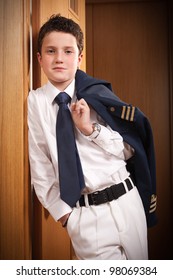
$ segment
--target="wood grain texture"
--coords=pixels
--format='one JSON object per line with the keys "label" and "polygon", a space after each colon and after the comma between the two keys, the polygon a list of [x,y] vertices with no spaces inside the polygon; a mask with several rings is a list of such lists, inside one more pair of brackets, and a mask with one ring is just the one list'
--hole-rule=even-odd
{"label": "wood grain texture", "polygon": [[152,126],[154,135],[156,154],[158,206],[157,210],[159,222],[157,226],[149,231],[150,257],[158,259],[168,259],[172,257],[172,250],[168,251],[162,240],[166,240],[172,246],[172,237],[173,225],[172,221],[173,215],[172,207],[173,193],[172,168],[172,145],[173,141],[172,130],[172,112],[173,114],[172,99],[173,95],[172,88],[172,16],[171,1],[114,1],[106,2],[93,0],[87,5],[86,14],[86,28],[91,31],[87,33],[87,69],[88,73],[96,77],[105,79],[111,82],[115,93],[123,100],[134,105],[139,107],[148,117]]}
{"label": "wood grain texture", "polygon": [[28,2],[19,0],[13,1],[8,0],[4,1],[0,1],[0,39],[1,58],[0,65],[1,69],[0,80],[0,129],[1,133],[0,142],[0,259],[25,259],[30,258],[30,246],[29,223],[30,219],[29,215],[28,194],[29,196],[28,183],[25,173],[25,169],[27,162],[26,149],[26,139],[25,135],[26,121],[26,112],[25,101],[28,90],[28,70],[29,66],[27,41],[28,43],[29,17]]}

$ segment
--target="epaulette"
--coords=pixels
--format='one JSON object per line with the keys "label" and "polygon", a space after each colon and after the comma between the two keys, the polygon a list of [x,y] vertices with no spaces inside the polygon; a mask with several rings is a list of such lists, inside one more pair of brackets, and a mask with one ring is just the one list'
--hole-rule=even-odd
{"label": "epaulette", "polygon": [[118,116],[122,119],[125,120],[132,122],[134,121],[135,111],[136,107],[129,105],[125,105],[121,106],[121,110],[119,107],[118,111],[117,108],[112,106],[109,109],[113,114],[114,112],[119,111],[115,114],[117,115],[118,112]]}
{"label": "epaulette", "polygon": [[150,208],[149,213],[153,213],[156,209],[157,203],[157,196],[154,194],[151,195]]}

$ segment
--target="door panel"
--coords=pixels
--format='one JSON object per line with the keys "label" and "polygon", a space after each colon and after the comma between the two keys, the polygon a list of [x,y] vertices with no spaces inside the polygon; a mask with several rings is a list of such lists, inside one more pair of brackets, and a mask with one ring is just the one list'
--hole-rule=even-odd
{"label": "door panel", "polygon": [[29,38],[30,13],[28,0],[23,1],[21,0],[1,0],[0,3],[0,90],[0,259],[5,260],[11,260],[30,259],[31,255],[30,222],[30,211],[31,207],[30,198],[30,189],[28,175],[28,157],[27,140],[26,103],[29,87],[29,50],[28,46]]}
{"label": "door panel", "polygon": [[157,184],[158,204],[157,213],[159,221],[157,226],[149,230],[149,246],[151,259],[171,259],[173,256],[173,250],[168,251],[162,240],[167,240],[167,244],[172,248],[172,195],[171,160],[171,121],[170,116],[172,108],[170,102],[172,95],[170,88],[170,61],[169,26],[168,3],[164,1],[110,1],[113,3],[102,3],[105,1],[87,1],[86,12],[86,39],[87,73],[96,77],[105,79],[111,82],[114,90],[119,97],[125,101],[139,107],[148,117],[151,123],[153,130],[155,142],[157,169]]}

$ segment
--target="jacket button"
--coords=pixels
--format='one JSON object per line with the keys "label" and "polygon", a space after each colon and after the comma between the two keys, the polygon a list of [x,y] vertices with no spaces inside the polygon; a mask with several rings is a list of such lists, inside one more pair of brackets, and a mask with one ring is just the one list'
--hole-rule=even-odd
{"label": "jacket button", "polygon": [[115,112],[115,108],[114,107],[110,107],[110,110],[111,112]]}

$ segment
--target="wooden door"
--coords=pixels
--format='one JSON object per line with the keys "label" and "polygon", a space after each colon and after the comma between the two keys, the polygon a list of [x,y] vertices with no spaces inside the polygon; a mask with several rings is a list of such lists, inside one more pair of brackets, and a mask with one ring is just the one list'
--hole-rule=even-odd
{"label": "wooden door", "polygon": [[172,237],[173,233],[173,217],[172,204],[173,200],[172,165],[172,145],[173,141],[172,134],[173,121],[172,116],[173,109],[172,80],[172,37],[172,7],[170,2],[166,1],[118,1],[114,0],[110,1],[88,0],[86,7],[86,41],[87,73],[96,77],[105,79],[111,82],[114,90],[119,97],[125,101],[141,108],[150,120],[153,130],[155,142],[157,169],[157,186],[158,202],[157,213],[159,222],[157,226],[149,230],[149,250],[151,259],[172,259],[173,255]]}
{"label": "wooden door", "polygon": [[10,260],[31,259],[31,243],[30,228],[31,224],[30,213],[31,206],[30,195],[30,186],[28,176],[29,172],[28,161],[28,155],[26,109],[26,101],[29,89],[29,37],[30,15],[30,5],[29,0],[1,0],[0,3],[0,259]]}
{"label": "wooden door", "polygon": [[[46,210],[42,207],[37,198],[33,193],[33,256],[32,254],[33,259],[53,259],[60,260],[71,259],[75,258],[73,250],[68,236],[66,231],[58,222],[56,223]],[[37,50],[36,45],[37,37],[39,29],[44,22],[53,14],[57,14],[59,13],[63,16],[71,18],[79,24],[85,32],[85,1],[83,0],[77,1],[79,0],[72,1],[66,0],[60,1],[62,0],[43,0],[41,1],[37,0],[33,0],[32,7],[32,19],[33,41],[33,65],[32,69],[33,75],[33,88],[35,89],[48,81],[44,74],[40,69],[40,67],[37,61]],[[81,69],[85,70],[85,47],[84,49],[84,58],[81,67]]]}

